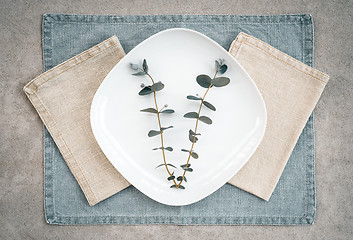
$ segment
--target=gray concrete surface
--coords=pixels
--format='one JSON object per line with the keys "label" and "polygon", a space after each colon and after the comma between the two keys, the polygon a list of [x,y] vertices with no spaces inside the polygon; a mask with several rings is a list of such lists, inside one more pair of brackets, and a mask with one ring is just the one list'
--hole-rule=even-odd
{"label": "gray concrete surface", "polygon": [[[181,1],[146,0],[144,1],[130,0],[110,1],[106,0],[26,0],[0,0],[0,172],[0,239],[162,239],[305,239],[353,239],[353,125],[353,1],[266,0],[254,0],[242,1],[236,0],[214,1],[209,0]],[[312,13],[315,25],[315,67],[329,74],[331,78],[315,110],[316,144],[317,217],[314,226],[172,226],[160,225],[129,226],[111,225],[89,226],[53,226],[45,224],[43,206],[43,169],[42,124],[38,116],[22,91],[24,85],[42,72],[41,41],[41,15],[48,12],[55,13],[88,14],[269,14]]]}

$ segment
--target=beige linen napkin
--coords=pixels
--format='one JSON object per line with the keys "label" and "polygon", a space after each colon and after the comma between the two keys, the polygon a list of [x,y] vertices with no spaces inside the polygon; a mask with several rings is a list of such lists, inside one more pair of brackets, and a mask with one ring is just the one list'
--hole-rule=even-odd
{"label": "beige linen napkin", "polygon": [[[53,68],[33,80],[25,86],[24,90],[51,134],[66,162],[82,189],[91,206],[126,188],[129,184],[107,160],[95,140],[90,125],[90,107],[94,94],[105,77],[113,67],[125,54],[117,38],[115,36]],[[324,87],[328,80],[328,76],[313,69],[258,40],[241,32],[232,44],[230,52],[247,71],[256,83],[264,98],[268,114],[268,121],[265,136],[258,149],[249,161],[229,183],[267,200],[269,199],[298,138]]]}
{"label": "beige linen napkin", "polygon": [[93,135],[90,124],[90,106],[95,93],[101,83],[112,68],[123,58],[125,54],[116,35],[86,51],[53,68],[34,79],[24,87],[24,91],[36,109],[45,125],[49,131],[71,171],[79,184],[91,206],[105,199],[130,185],[118,172],[112,165],[102,152]]}
{"label": "beige linen napkin", "polygon": [[244,33],[240,33],[232,44],[229,51],[235,58],[245,69],[255,82],[262,95],[266,105],[267,113],[267,122],[266,131],[262,141],[256,151],[251,158],[245,165],[229,182],[229,183],[268,201],[278,181],[299,137],[323,90],[329,79],[327,75],[316,70],[289,56],[269,45],[251,36]]}

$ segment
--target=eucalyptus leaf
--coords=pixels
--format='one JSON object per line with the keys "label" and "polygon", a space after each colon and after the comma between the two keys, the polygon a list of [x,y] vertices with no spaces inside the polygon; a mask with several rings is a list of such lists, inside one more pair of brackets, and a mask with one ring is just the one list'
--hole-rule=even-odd
{"label": "eucalyptus leaf", "polygon": [[228,85],[230,81],[230,79],[226,77],[219,77],[214,79],[213,78],[212,84],[213,82],[213,86],[218,87],[222,87]]}
{"label": "eucalyptus leaf", "polygon": [[197,134],[193,133],[195,132],[190,129],[189,131],[189,135],[195,136]]}
{"label": "eucalyptus leaf", "polygon": [[159,168],[160,167],[165,166],[164,162],[163,164],[161,164],[155,167],[155,169]]}
{"label": "eucalyptus leaf", "polygon": [[[192,151],[191,154],[191,155],[194,159],[198,159],[199,156],[198,155],[196,152]],[[190,153],[190,151],[185,149],[181,149],[181,151]],[[187,165],[181,165],[182,169],[183,168]],[[192,164],[188,164],[189,166]]]}
{"label": "eucalyptus leaf", "polygon": [[201,116],[200,115],[199,120],[207,124],[212,124],[212,121],[209,117],[205,116]]}
{"label": "eucalyptus leaf", "polygon": [[164,150],[171,151],[173,151],[173,148],[171,147],[165,147]]}
{"label": "eucalyptus leaf", "polygon": [[195,159],[198,159],[199,156],[198,155],[196,152],[191,152],[191,156]]}
{"label": "eucalyptus leaf", "polygon": [[226,66],[225,64],[221,66],[219,70],[220,75],[221,74],[224,74],[227,70],[228,69],[227,64]]}
{"label": "eucalyptus leaf", "polygon": [[193,169],[191,168],[185,168],[184,170],[189,172],[193,172]]}
{"label": "eucalyptus leaf", "polygon": [[182,184],[181,186],[180,184],[179,189],[185,189],[185,188]]}
{"label": "eucalyptus leaf", "polygon": [[152,91],[159,91],[163,89],[164,88],[164,84],[160,82],[156,82],[158,83],[155,83],[150,87]]}
{"label": "eucalyptus leaf", "polygon": [[198,118],[199,116],[197,112],[190,112],[188,113],[187,113],[183,116],[186,118]]}
{"label": "eucalyptus leaf", "polygon": [[168,181],[172,181],[171,180],[175,179],[175,176],[173,175],[171,177],[170,175],[167,179]]}
{"label": "eucalyptus leaf", "polygon": [[161,130],[162,131],[166,130],[170,128],[173,128],[173,126],[170,126],[166,127],[162,127]]}
{"label": "eucalyptus leaf", "polygon": [[211,84],[212,79],[207,75],[202,74],[202,75],[197,76],[197,79],[196,80],[199,85],[205,88],[209,88],[209,87]]}
{"label": "eucalyptus leaf", "polygon": [[184,169],[185,167],[186,169],[186,166],[190,167],[192,165],[190,164],[184,164],[179,166]]}
{"label": "eucalyptus leaf", "polygon": [[170,114],[176,112],[172,109],[166,109],[160,112],[161,113]]}
{"label": "eucalyptus leaf", "polygon": [[173,151],[173,148],[171,147],[158,147],[160,148],[155,148],[151,150],[158,150],[163,149],[169,151]]}
{"label": "eucalyptus leaf", "polygon": [[136,64],[130,63],[131,69],[136,70],[138,70],[139,67],[138,64]]}
{"label": "eucalyptus leaf", "polygon": [[148,66],[145,58],[143,61],[143,69],[145,73],[148,73]]}
{"label": "eucalyptus leaf", "polygon": [[220,67],[220,63],[216,60],[215,61],[215,65],[216,71],[218,71]]}
{"label": "eucalyptus leaf", "polygon": [[[155,167],[155,169],[161,167],[161,166],[165,166],[164,162],[163,164],[161,164]],[[170,167],[177,168],[173,165],[168,163],[168,164],[165,165],[170,166],[172,166]]]}
{"label": "eucalyptus leaf", "polygon": [[173,165],[168,163],[167,165],[172,167],[175,168],[177,168]]}
{"label": "eucalyptus leaf", "polygon": [[189,133],[189,134],[194,136],[195,135],[202,135],[200,133],[196,133],[192,130],[190,128]]}
{"label": "eucalyptus leaf", "polygon": [[175,184],[174,184],[169,187],[171,188],[176,188]]}
{"label": "eucalyptus leaf", "polygon": [[216,108],[210,103],[206,101],[203,101],[203,104],[207,107],[213,111],[216,111]]}
{"label": "eucalyptus leaf", "polygon": [[140,110],[142,112],[155,113],[157,113],[157,110],[153,108],[148,108]]}
{"label": "eucalyptus leaf", "polygon": [[139,95],[147,95],[153,93],[153,92],[150,87],[151,86],[147,86],[143,88],[139,93]]}
{"label": "eucalyptus leaf", "polygon": [[131,75],[139,76],[146,75],[146,73],[144,72],[136,72],[138,73],[134,73]]}
{"label": "eucalyptus leaf", "polygon": [[202,100],[202,98],[190,95],[189,96],[188,94],[187,99],[192,100]]}
{"label": "eucalyptus leaf", "polygon": [[148,132],[148,136],[151,137],[156,136],[162,133],[160,132],[162,131],[151,130]]}
{"label": "eucalyptus leaf", "polygon": [[[181,181],[183,178],[182,176],[180,176],[176,178],[178,179],[176,180]],[[187,180],[185,176],[184,176],[184,181],[187,182]]]}
{"label": "eucalyptus leaf", "polygon": [[198,140],[198,139],[195,135],[189,134],[189,139],[191,142],[195,142],[195,144]]}

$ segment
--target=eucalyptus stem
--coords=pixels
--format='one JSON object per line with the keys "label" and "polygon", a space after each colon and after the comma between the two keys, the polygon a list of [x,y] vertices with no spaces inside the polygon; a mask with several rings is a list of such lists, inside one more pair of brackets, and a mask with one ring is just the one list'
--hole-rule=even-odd
{"label": "eucalyptus stem", "polygon": [[[189,163],[194,146],[196,138],[197,128],[198,128],[199,118],[197,118],[196,121],[194,132],[195,134],[193,138],[193,143],[192,141],[191,149],[190,149],[187,161],[184,171],[183,172],[182,178],[181,180],[176,187],[179,188],[179,187],[183,181],[186,173],[186,171],[185,169],[187,169],[189,165]],[[200,106],[198,112],[198,116],[200,116],[201,111],[204,100],[211,87],[213,86],[212,82],[206,91],[201,101]],[[217,70],[213,78],[214,80],[219,70]]]}
{"label": "eucalyptus stem", "polygon": [[219,88],[228,85],[230,81],[230,79],[226,77],[216,77],[218,73],[220,74],[224,74],[228,68],[226,64],[224,64],[224,59],[215,60],[215,65],[216,71],[212,80],[210,76],[203,74],[197,76],[196,81],[200,86],[207,89],[202,98],[198,96],[187,95],[187,99],[192,100],[201,101],[198,112],[189,112],[184,115],[185,118],[196,118],[196,122],[194,132],[190,129],[189,132],[189,141],[192,142],[190,151],[183,149],[180,151],[189,152],[186,164],[180,166],[183,170],[183,175],[176,178],[173,172],[170,171],[168,166],[176,168],[173,164],[167,163],[165,150],[172,152],[174,149],[170,146],[164,147],[163,132],[168,129],[173,128],[173,126],[162,127],[160,114],[171,114],[175,112],[173,109],[168,108],[167,104],[159,109],[157,102],[157,96],[156,92],[161,91],[165,85],[161,82],[155,82],[151,75],[148,72],[149,67],[148,67],[146,59],[143,59],[142,65],[130,63],[130,68],[136,72],[131,75],[138,76],[148,76],[153,84],[146,86],[142,82],[141,86],[142,90],[139,91],[138,95],[143,96],[148,95],[153,93],[155,108],[148,108],[142,109],[139,111],[158,115],[157,116],[159,129],[152,129],[147,133],[148,137],[153,137],[160,134],[161,147],[154,148],[151,150],[162,150],[163,163],[159,164],[156,168],[162,167],[164,166],[168,174],[167,180],[169,181],[173,180],[173,184],[169,187],[171,188],[186,189],[181,183],[184,181],[187,182],[186,176],[186,171],[192,172],[194,170],[188,166],[191,166],[190,157],[197,159],[199,158],[198,154],[193,150],[194,146],[198,139],[196,136],[201,134],[197,132],[199,121],[203,122],[206,124],[212,124],[212,120],[206,116],[200,116],[201,111],[203,104],[212,111],[216,111],[215,107],[205,99],[211,87]]}
{"label": "eucalyptus stem", "polygon": [[[173,175],[170,171],[166,162],[165,152],[164,148],[163,131],[160,129],[162,128],[161,123],[159,111],[157,103],[156,95],[156,91],[153,91],[154,97],[155,106],[157,113],[157,117],[160,130],[161,142],[162,149],[161,147],[163,157],[163,161],[167,172],[168,172],[169,176],[173,176]],[[152,77],[149,73],[146,73],[146,74],[151,80],[153,85],[155,83]],[[178,187],[177,183],[176,182],[174,178],[173,181],[176,187]]]}

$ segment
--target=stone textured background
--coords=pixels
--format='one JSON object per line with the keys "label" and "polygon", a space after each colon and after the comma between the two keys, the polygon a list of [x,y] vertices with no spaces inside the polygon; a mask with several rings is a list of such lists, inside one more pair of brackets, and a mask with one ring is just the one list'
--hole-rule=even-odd
{"label": "stone textured background", "polygon": [[[353,13],[353,0],[334,1],[276,0],[250,0],[246,1],[232,0],[217,1],[205,0],[176,0],[172,1],[154,0],[139,1],[135,0],[110,1],[106,0],[59,0],[0,0],[0,161],[0,239],[143,239],[272,239],[353,239]],[[22,90],[24,85],[42,72],[41,39],[41,18],[43,13],[95,14],[256,14],[282,14],[309,13],[313,15],[315,27],[315,68],[329,74],[331,78],[315,110],[316,149],[317,214],[315,224],[311,226],[188,226],[151,225],[133,226],[111,225],[87,226],[52,226],[45,223],[43,205],[43,163],[42,122]]]}

